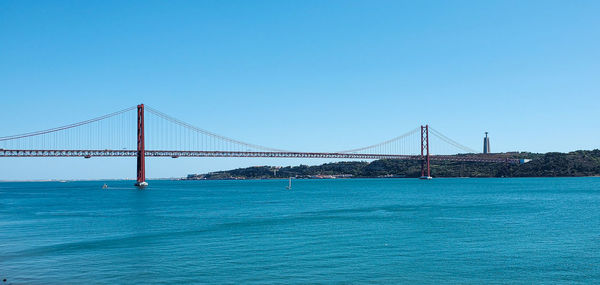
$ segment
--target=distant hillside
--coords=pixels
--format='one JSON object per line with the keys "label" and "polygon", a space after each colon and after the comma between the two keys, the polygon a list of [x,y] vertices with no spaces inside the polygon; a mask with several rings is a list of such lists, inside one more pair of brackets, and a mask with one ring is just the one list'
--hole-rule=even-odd
{"label": "distant hillside", "polygon": [[[574,176],[600,176],[600,150],[596,150],[586,151],[581,150],[568,153],[554,153],[537,154],[531,153],[520,153],[517,157],[533,159],[531,162],[521,165],[498,163],[459,162],[448,162],[436,161],[431,164],[432,177],[551,177]],[[261,179],[295,177],[300,178],[367,177],[420,177],[420,161],[385,159],[370,162],[358,161],[352,161],[322,164],[317,166],[310,166],[304,165],[278,168],[275,176],[274,167],[268,166],[251,167],[210,173],[189,175],[187,179]]]}

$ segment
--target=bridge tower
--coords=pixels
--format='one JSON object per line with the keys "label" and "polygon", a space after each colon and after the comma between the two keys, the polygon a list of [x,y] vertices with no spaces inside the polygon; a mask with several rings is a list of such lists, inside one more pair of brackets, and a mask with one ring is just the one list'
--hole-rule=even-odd
{"label": "bridge tower", "polygon": [[149,186],[145,179],[145,150],[144,127],[144,106],[145,105],[141,104],[137,106],[137,180],[134,186],[143,187]]}
{"label": "bridge tower", "polygon": [[421,175],[420,179],[433,179],[430,175],[430,161],[429,144],[428,133],[429,135],[428,129],[428,125],[424,125],[426,126],[421,126]]}

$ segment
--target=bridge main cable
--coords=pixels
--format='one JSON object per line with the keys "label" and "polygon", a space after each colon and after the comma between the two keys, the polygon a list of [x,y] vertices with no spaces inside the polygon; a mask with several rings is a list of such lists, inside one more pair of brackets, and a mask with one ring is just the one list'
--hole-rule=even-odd
{"label": "bridge main cable", "polygon": [[227,137],[202,129],[175,118],[157,110],[148,106],[145,106],[146,110],[155,115],[161,118],[176,124],[192,130],[203,134],[217,138],[221,140],[240,145],[256,149],[269,151],[280,152],[288,152],[285,150],[253,144],[237,140]]}
{"label": "bridge main cable", "polygon": [[429,127],[429,129],[433,135],[437,137],[447,143],[459,149],[467,152],[468,153],[478,153],[478,151],[466,146],[459,143],[446,136],[440,132],[431,127]]}
{"label": "bridge main cable", "polygon": [[0,141],[4,141],[17,139],[35,136],[46,134],[73,128],[88,124],[106,119],[112,117],[131,111],[138,107],[134,106],[119,111],[98,117],[91,119],[71,124],[59,127],[44,130],[33,132],[14,135],[8,136],[0,137]]}
{"label": "bridge main cable", "polygon": [[407,137],[418,132],[419,128],[415,128],[415,129],[396,137],[377,144],[367,146],[359,148],[347,150],[339,151],[336,152],[339,153],[353,153],[369,149],[371,149],[390,143],[394,142]]}

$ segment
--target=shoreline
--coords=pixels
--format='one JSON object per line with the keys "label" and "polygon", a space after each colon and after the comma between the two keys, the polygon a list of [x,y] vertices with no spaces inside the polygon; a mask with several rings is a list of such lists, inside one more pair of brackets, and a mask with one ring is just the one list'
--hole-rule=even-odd
{"label": "shoreline", "polygon": [[[0,183],[34,182],[56,182],[60,183],[75,182],[87,182],[110,181],[135,181],[135,179],[119,179],[112,178],[108,179],[51,179],[29,180],[0,180]],[[599,178],[600,175],[595,175],[593,176],[546,176],[500,177],[433,177],[433,179],[508,179],[531,178]],[[148,181],[248,181],[271,180],[286,180],[290,177],[285,178],[256,178],[234,179],[197,179],[175,178],[152,178],[146,180]],[[342,180],[365,179],[420,179],[417,177],[356,177],[334,178],[298,178],[292,177],[293,179],[304,180]]]}

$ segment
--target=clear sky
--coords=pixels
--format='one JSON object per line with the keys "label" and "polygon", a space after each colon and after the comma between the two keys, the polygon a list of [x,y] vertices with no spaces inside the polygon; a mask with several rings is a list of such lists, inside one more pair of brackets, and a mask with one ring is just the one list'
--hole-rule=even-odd
{"label": "clear sky", "polygon": [[[326,151],[357,147],[383,141],[426,123],[467,146],[480,150],[484,131],[490,131],[492,151],[565,151],[600,148],[600,16],[600,1],[190,1],[19,1],[0,1],[0,136],[51,128],[143,103],[202,128],[241,140],[284,149]],[[0,159],[0,179],[135,177],[135,159]],[[148,159],[148,177],[166,177],[253,165],[317,164],[324,161],[281,159],[201,159]]]}

